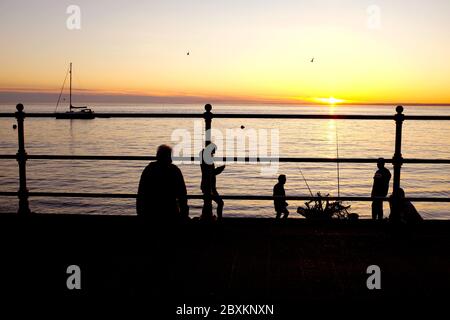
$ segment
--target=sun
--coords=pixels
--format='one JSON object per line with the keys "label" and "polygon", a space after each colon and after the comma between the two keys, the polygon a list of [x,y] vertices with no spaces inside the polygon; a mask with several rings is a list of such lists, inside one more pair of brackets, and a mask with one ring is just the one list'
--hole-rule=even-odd
{"label": "sun", "polygon": [[333,97],[329,97],[331,98],[328,98],[328,103],[330,104],[334,104],[332,105],[339,103],[343,101],[341,99],[337,99]]}
{"label": "sun", "polygon": [[328,97],[330,98],[316,98],[315,100],[318,102],[323,104],[334,105],[344,102],[346,100],[340,99],[339,99],[332,97]]}

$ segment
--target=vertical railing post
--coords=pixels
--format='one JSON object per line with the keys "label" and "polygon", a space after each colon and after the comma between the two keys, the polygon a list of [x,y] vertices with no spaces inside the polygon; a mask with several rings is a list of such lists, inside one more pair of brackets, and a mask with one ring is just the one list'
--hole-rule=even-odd
{"label": "vertical railing post", "polygon": [[401,148],[402,144],[402,129],[404,118],[403,110],[404,110],[402,106],[398,106],[396,109],[397,113],[394,118],[396,123],[395,149],[393,160],[394,173],[393,184],[393,192],[395,196],[400,188],[400,181],[401,169],[403,162],[402,152]]}
{"label": "vertical railing post", "polygon": [[401,106],[397,106],[396,111],[397,113],[394,118],[396,125],[395,146],[395,150],[393,158],[394,175],[393,180],[393,197],[391,205],[391,217],[390,217],[393,221],[397,221],[399,219],[398,215],[399,195],[400,184],[401,176],[401,168],[403,163],[402,150],[402,129],[405,115],[403,114],[404,108]]}
{"label": "vertical railing post", "polygon": [[205,147],[207,147],[211,142],[211,127],[213,115],[211,111],[213,109],[212,108],[211,104],[206,104],[205,107],[204,117],[205,121]]}
{"label": "vertical railing post", "polygon": [[[213,107],[209,104],[205,104],[205,111],[203,115],[205,122],[205,148],[211,144],[211,127],[213,115],[211,111]],[[211,190],[207,190],[203,197],[204,202],[202,212],[202,219],[209,219],[213,217],[212,208],[212,203]],[[202,153],[202,159],[199,160],[203,162],[204,153]],[[207,178],[211,180],[211,176]],[[209,187],[211,185],[208,183]]]}
{"label": "vertical railing post", "polygon": [[22,215],[26,215],[30,214],[28,199],[28,194],[26,174],[26,168],[27,154],[25,150],[24,133],[24,122],[25,114],[23,111],[24,107],[21,103],[16,106],[17,111],[15,114],[17,120],[18,132],[18,151],[16,157],[19,167],[19,189],[18,193],[19,203],[18,214]]}

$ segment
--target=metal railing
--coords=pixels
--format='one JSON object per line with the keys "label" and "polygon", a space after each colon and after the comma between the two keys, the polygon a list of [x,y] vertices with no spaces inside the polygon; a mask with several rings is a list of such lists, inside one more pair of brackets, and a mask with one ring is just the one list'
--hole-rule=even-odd
{"label": "metal railing", "polygon": [[[286,114],[212,114],[212,105],[206,104],[204,113],[200,114],[192,113],[96,113],[96,117],[105,118],[202,118],[205,122],[205,147],[211,143],[211,127],[213,118],[243,118],[266,119],[330,119],[339,120],[343,119],[358,120],[394,120],[396,127],[394,155],[392,159],[386,159],[386,163],[392,163],[394,168],[393,187],[394,199],[400,187],[401,168],[404,163],[419,164],[450,164],[450,159],[419,159],[415,158],[407,159],[402,158],[402,128],[404,120],[431,121],[450,121],[450,116],[407,116],[403,114],[403,106],[397,106],[395,115],[308,115]],[[31,213],[28,201],[28,197],[61,197],[108,198],[136,198],[137,194],[85,193],[59,192],[30,192],[27,187],[26,168],[27,161],[36,159],[43,160],[108,160],[112,161],[121,160],[135,161],[154,160],[155,156],[110,156],[88,155],[28,155],[25,150],[24,123],[24,118],[55,118],[55,114],[47,113],[25,113],[23,105],[18,103],[16,113],[0,113],[0,118],[13,117],[17,118],[18,140],[18,151],[16,155],[0,155],[0,159],[17,159],[19,167],[19,192],[0,192],[0,196],[17,196],[19,200],[18,214],[26,215]],[[275,158],[265,157],[250,158],[232,157],[223,157],[221,161],[246,162],[255,161],[260,162],[275,161],[284,162],[338,163],[377,163],[377,158],[310,158],[288,157]],[[228,195],[222,195],[223,199],[242,200],[273,200],[274,196]],[[330,200],[351,201],[371,201],[375,199],[389,201],[387,197],[353,197],[326,197]],[[450,202],[450,197],[408,197],[409,200],[419,202]],[[312,196],[287,196],[285,200],[316,200],[320,197]],[[211,200],[202,195],[188,195],[188,199],[203,199],[206,206]],[[174,157],[175,160],[199,161],[199,157]]]}

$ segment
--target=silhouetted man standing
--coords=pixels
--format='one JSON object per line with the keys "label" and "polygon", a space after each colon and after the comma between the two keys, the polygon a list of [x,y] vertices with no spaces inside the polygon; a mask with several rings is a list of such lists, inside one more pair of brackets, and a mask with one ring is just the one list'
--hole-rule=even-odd
{"label": "silhouetted man standing", "polygon": [[286,176],[284,175],[279,175],[278,179],[278,183],[274,186],[273,191],[273,196],[275,197],[276,196],[280,198],[274,199],[274,205],[276,213],[276,217],[278,220],[281,216],[282,213],[285,220],[288,217],[289,213],[287,209],[288,203],[284,200],[285,195],[285,191],[284,186],[286,182]]}
{"label": "silhouetted man standing", "polygon": [[[374,197],[386,197],[388,193],[389,186],[389,182],[391,178],[391,174],[389,170],[385,168],[385,162],[384,158],[379,158],[377,164],[378,169],[373,177],[374,181],[371,196]],[[383,200],[373,200],[372,205],[372,219],[377,220],[383,220]]]}
{"label": "silhouetted man standing", "polygon": [[189,210],[187,203],[187,193],[184,179],[180,170],[176,165],[172,164],[172,148],[166,145],[160,145],[158,148],[155,162],[151,162],[144,170],[141,176],[138,192],[136,206],[138,215],[154,220],[163,221],[174,221],[188,218]]}
{"label": "silhouetted man standing", "polygon": [[212,215],[211,199],[217,204],[217,217],[219,221],[222,217],[224,203],[216,188],[216,176],[223,172],[225,165],[215,168],[214,159],[214,155],[217,148],[215,144],[211,143],[200,152],[202,177],[201,184],[201,190],[204,195],[210,198],[205,200],[205,204],[203,209],[202,218],[213,218],[208,215]]}

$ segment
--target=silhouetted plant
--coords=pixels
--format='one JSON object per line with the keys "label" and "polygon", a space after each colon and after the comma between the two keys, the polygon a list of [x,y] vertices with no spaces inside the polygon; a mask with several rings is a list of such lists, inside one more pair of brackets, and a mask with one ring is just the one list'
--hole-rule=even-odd
{"label": "silhouetted plant", "polygon": [[348,211],[352,205],[344,206],[341,201],[332,201],[328,200],[329,194],[323,197],[319,191],[317,194],[318,199],[305,202],[305,207],[299,206],[296,212],[308,219],[319,220],[340,219],[357,219],[357,214],[349,213]]}

